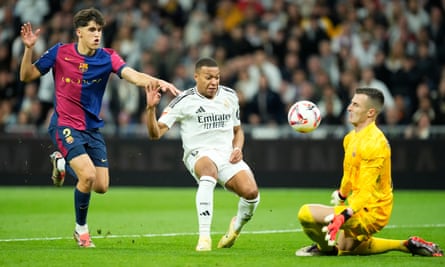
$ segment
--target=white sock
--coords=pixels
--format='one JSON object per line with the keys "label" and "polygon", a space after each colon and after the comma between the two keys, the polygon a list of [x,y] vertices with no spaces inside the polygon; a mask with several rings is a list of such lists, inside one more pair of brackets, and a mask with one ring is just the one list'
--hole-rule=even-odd
{"label": "white sock", "polygon": [[216,179],[212,177],[208,176],[202,176],[200,179],[196,195],[196,205],[198,218],[199,230],[199,237],[210,237],[210,230],[212,221],[213,211],[213,203],[214,189],[216,185]]}
{"label": "white sock", "polygon": [[81,235],[89,232],[88,227],[88,225],[87,224],[83,225],[80,225],[76,223],[75,230],[79,235]]}
{"label": "white sock", "polygon": [[65,171],[65,163],[66,163],[64,158],[60,158],[56,160],[56,166],[59,171]]}
{"label": "white sock", "polygon": [[249,200],[246,199],[241,197],[238,203],[238,210],[236,218],[234,225],[234,230],[239,233],[244,225],[250,220],[254,213],[260,201],[260,196],[258,195],[255,199]]}

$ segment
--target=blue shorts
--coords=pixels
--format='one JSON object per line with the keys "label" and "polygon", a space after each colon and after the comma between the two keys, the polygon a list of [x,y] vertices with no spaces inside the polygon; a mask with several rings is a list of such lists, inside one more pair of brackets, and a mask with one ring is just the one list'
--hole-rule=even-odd
{"label": "blue shorts", "polygon": [[102,167],[108,167],[107,151],[104,139],[102,135],[98,129],[86,130],[81,131],[65,126],[57,126],[55,127],[50,127],[48,131],[51,137],[53,143],[62,154],[68,163],[70,160],[79,155],[86,154],[91,158],[95,166]]}

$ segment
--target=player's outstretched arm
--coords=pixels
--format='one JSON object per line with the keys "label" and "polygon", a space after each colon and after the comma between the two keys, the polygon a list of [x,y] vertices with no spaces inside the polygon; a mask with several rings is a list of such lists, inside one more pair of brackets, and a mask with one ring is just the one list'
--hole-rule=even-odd
{"label": "player's outstretched arm", "polygon": [[156,108],[159,103],[161,98],[160,89],[151,89],[147,88],[145,89],[147,105],[146,110],[147,114],[146,119],[146,124],[149,136],[150,139],[155,140],[159,139],[167,132],[169,128],[163,123],[158,123],[156,116]]}
{"label": "player's outstretched arm", "polygon": [[126,66],[122,71],[122,77],[126,80],[140,87],[144,87],[145,89],[154,90],[159,89],[163,92],[169,92],[174,96],[178,95],[181,91],[172,84],[144,73],[139,72],[130,67]]}
{"label": "player's outstretched arm", "polygon": [[32,54],[34,46],[37,41],[40,34],[40,29],[37,29],[34,33],[32,27],[32,26],[29,22],[22,24],[20,33],[22,41],[24,45],[24,52],[21,63],[20,68],[20,80],[24,82],[28,82],[36,79],[41,76],[40,72],[32,63]]}

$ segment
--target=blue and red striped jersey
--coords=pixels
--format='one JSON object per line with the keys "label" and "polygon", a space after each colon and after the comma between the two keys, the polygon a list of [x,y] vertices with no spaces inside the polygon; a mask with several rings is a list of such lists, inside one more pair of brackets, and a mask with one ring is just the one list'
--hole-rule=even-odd
{"label": "blue and red striped jersey", "polygon": [[34,64],[44,76],[51,68],[54,76],[55,96],[54,103],[55,111],[51,120],[51,126],[67,126],[79,130],[93,129],[103,127],[104,123],[99,114],[101,110],[102,100],[109,77],[111,73],[116,73],[121,79],[121,72],[126,63],[115,50],[107,48],[99,48],[94,55],[90,56],[82,55],[78,53],[76,43],[65,44],[59,43],[48,49]]}

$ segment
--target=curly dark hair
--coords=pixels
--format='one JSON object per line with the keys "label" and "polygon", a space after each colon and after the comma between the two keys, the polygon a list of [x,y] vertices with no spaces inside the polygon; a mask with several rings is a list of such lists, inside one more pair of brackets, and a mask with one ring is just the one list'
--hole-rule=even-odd
{"label": "curly dark hair", "polygon": [[105,20],[103,14],[98,10],[94,8],[90,8],[86,9],[83,9],[77,12],[74,17],[73,20],[73,25],[75,29],[80,28],[78,27],[83,27],[87,26],[90,21],[94,21],[96,23],[101,26],[105,26]]}

